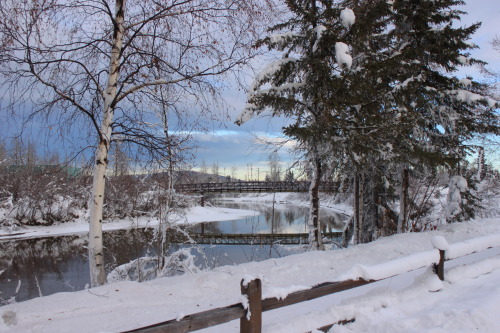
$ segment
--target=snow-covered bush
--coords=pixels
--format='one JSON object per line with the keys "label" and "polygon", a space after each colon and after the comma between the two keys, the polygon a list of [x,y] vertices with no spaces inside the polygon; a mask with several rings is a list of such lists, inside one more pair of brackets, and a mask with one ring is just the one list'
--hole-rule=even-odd
{"label": "snow-covered bush", "polygon": [[103,214],[104,218],[118,218],[144,216],[150,216],[159,217],[163,212],[164,207],[169,207],[170,210],[183,209],[193,206],[192,198],[178,194],[169,189],[166,177],[162,175],[143,175],[139,176],[131,175],[126,175],[122,176],[115,176],[109,178],[106,189]]}
{"label": "snow-covered bush", "polygon": [[17,167],[0,173],[2,186],[0,190],[0,226],[27,225],[49,225],[59,222],[65,222],[79,217],[87,204],[89,181],[83,177],[70,177],[62,169],[54,167],[46,170],[42,169]]}
{"label": "snow-covered bush", "polygon": [[447,222],[465,221],[474,218],[476,209],[480,207],[478,203],[479,199],[476,195],[476,190],[471,178],[467,179],[461,175],[455,175],[450,178],[448,189],[446,212],[446,218]]}
{"label": "snow-covered bush", "polygon": [[500,216],[500,177],[493,175],[485,178],[477,184],[477,195],[481,202],[481,206],[477,211],[478,215],[482,217],[493,217]]}
{"label": "snow-covered bush", "polygon": [[125,281],[146,281],[161,277],[180,275],[188,273],[196,273],[201,270],[195,265],[195,256],[192,255],[190,247],[189,248],[181,249],[167,256],[149,256],[136,259],[126,264],[118,266],[108,274],[107,278],[108,282]]}
{"label": "snow-covered bush", "polygon": [[[16,229],[21,225],[48,225],[70,221],[83,216],[88,212],[88,201],[90,196],[91,178],[84,175],[70,177],[63,171],[57,168],[52,168],[48,172],[22,167],[8,171],[0,169],[0,222],[0,226]],[[145,216],[158,217],[165,215],[167,206],[169,214],[195,205],[194,198],[177,193],[168,189],[167,183],[162,175],[142,176],[124,175],[109,178],[106,188],[103,215],[105,219]]]}

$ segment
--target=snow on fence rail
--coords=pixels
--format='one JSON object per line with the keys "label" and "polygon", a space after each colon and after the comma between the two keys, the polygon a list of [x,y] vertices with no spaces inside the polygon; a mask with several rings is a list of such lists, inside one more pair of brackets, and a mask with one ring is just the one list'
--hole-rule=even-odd
{"label": "snow on fence rail", "polygon": [[[365,285],[380,281],[424,267],[431,266],[442,282],[444,278],[444,262],[495,247],[500,247],[500,234],[495,234],[449,245],[443,236],[434,236],[431,241],[435,249],[414,254],[372,266],[356,265],[349,271],[340,277],[341,281],[327,282],[311,287],[296,287],[294,292],[289,293],[276,289],[269,291],[266,299],[262,299],[262,285],[260,279],[247,276],[241,281],[242,302],[224,307],[193,314],[186,316],[179,320],[175,319],[128,331],[133,332],[152,333],[167,332],[171,333],[190,332],[222,324],[240,318],[240,333],[260,333],[262,326],[262,312],[276,309]],[[353,321],[354,319],[340,321],[335,324],[345,324]],[[332,324],[321,328],[321,330],[326,331],[331,328]]]}

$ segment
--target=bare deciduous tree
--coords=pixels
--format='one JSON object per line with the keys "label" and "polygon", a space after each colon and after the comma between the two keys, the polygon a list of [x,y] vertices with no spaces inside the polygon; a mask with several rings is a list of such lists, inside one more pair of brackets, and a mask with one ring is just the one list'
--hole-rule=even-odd
{"label": "bare deciduous tree", "polygon": [[[249,47],[263,19],[257,13],[269,13],[253,2],[204,0],[170,0],[162,1],[146,0],[127,4],[125,0],[5,0],[0,3],[0,72],[3,79],[0,88],[12,109],[31,109],[27,121],[41,115],[49,125],[58,125],[61,133],[67,135],[83,134],[95,148],[95,159],[89,237],[89,255],[92,287],[105,283],[102,236],[102,214],[105,180],[110,144],[115,140],[135,144],[153,160],[162,161],[165,154],[174,154],[175,149],[184,141],[172,134],[165,138],[165,120],[158,116],[158,102],[165,103],[172,111],[182,108],[195,110],[199,113],[206,113],[218,107],[220,88],[224,85],[218,76],[238,69],[250,59],[255,51]],[[157,97],[161,86],[168,86],[168,96]]]}

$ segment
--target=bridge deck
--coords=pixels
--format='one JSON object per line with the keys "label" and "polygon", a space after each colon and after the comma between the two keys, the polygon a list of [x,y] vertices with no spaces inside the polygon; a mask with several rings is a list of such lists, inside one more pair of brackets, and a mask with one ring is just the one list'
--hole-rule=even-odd
{"label": "bridge deck", "polygon": [[[174,186],[175,190],[179,192],[198,193],[205,193],[216,192],[220,193],[225,192],[304,192],[309,191],[310,181],[297,181],[291,182],[287,181],[277,182],[251,181],[249,182],[233,182],[211,183],[183,184],[178,184]],[[338,182],[321,182],[320,185],[319,190],[325,192],[338,192],[340,185]]]}
{"label": "bridge deck", "polygon": [[[191,234],[190,237],[198,244],[209,244],[232,245],[264,245],[281,244],[292,245],[307,244],[309,235],[306,233],[300,233],[296,234]],[[340,242],[342,237],[342,232],[330,232],[321,234],[326,240]],[[187,241],[186,237],[185,241]]]}

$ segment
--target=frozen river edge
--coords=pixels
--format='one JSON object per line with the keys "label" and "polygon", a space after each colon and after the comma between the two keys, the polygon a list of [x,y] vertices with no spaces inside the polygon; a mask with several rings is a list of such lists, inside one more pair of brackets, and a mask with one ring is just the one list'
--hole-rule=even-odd
{"label": "frozen river edge", "polygon": [[[36,238],[56,236],[84,234],[88,232],[88,220],[85,215],[74,221],[56,224],[48,226],[26,226],[13,231],[6,228],[0,228],[0,241],[5,240]],[[214,222],[239,219],[259,215],[260,213],[256,211],[215,207],[206,207],[194,206],[187,210],[184,216],[172,215],[168,218],[171,222],[179,225],[194,224],[206,222]],[[103,222],[103,231],[108,231],[124,229],[154,227],[158,226],[160,222],[157,218],[140,217],[135,219],[129,218]]]}

